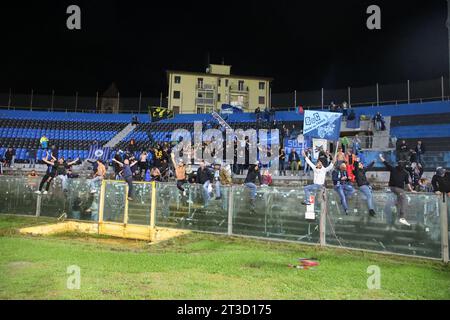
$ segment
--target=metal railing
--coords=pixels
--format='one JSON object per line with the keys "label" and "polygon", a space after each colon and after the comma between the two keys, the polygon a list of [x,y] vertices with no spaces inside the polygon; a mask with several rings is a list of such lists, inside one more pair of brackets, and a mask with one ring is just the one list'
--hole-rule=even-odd
{"label": "metal railing", "polygon": [[314,218],[306,217],[307,208],[299,205],[304,198],[303,187],[262,187],[257,189],[255,201],[251,201],[251,193],[247,187],[239,185],[220,188],[221,196],[218,200],[208,199],[202,185],[186,184],[186,197],[173,183],[134,183],[134,201],[127,201],[128,185],[122,181],[103,181],[99,192],[92,194],[88,180],[70,180],[68,192],[62,192],[58,179],[47,195],[34,194],[39,179],[32,181],[26,178],[0,177],[0,214],[21,214],[59,217],[65,214],[69,219],[93,221],[99,223],[99,230],[115,236],[122,236],[130,226],[141,226],[148,231],[155,227],[224,234],[224,235],[250,237],[268,240],[287,241],[317,245],[337,247],[442,260],[447,263],[449,259],[448,236],[450,208],[447,204],[448,198],[429,193],[406,193],[407,218],[413,226],[407,227],[395,223],[397,216],[396,198],[393,193],[384,191],[373,191],[373,198],[377,218],[368,217],[366,199],[359,191],[349,199],[349,214],[344,214],[336,190],[322,189],[315,196],[315,205],[309,208]]}

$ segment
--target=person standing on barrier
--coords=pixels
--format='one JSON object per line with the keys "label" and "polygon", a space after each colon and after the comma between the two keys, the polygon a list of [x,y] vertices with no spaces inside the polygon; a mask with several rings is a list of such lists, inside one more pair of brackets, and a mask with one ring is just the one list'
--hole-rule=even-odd
{"label": "person standing on barrier", "polygon": [[47,152],[47,155],[42,159],[47,165],[47,170],[41,181],[39,186],[39,190],[35,191],[36,194],[41,194],[43,188],[46,183],[46,187],[45,192],[44,190],[43,194],[47,194],[49,190],[51,183],[53,180],[56,174],[56,167],[54,166],[55,160],[53,159],[47,160],[48,154]]}
{"label": "person standing on barrier", "polygon": [[317,161],[315,166],[310,159],[306,155],[304,151],[302,154],[306,161],[306,164],[310,166],[313,171],[314,175],[313,184],[304,187],[305,195],[305,200],[301,203],[305,205],[310,205],[310,196],[311,192],[314,192],[320,189],[324,186],[327,172],[333,171],[335,160],[334,158],[328,167],[324,167],[321,161]]}
{"label": "person standing on barrier", "polygon": [[431,182],[433,189],[434,192],[438,195],[447,194],[447,196],[450,196],[450,172],[446,171],[446,169],[441,167],[436,168],[436,173],[433,177]]}
{"label": "person standing on barrier", "polygon": [[332,178],[335,190],[338,194],[340,198],[341,203],[344,209],[345,214],[348,215],[348,204],[347,199],[353,195],[355,191],[350,182],[350,179],[347,171],[347,167],[345,163],[341,163],[341,165],[337,169],[333,171]]}
{"label": "person standing on barrier", "polygon": [[185,198],[186,194],[186,189],[182,186],[187,183],[186,172],[186,167],[182,159],[181,158],[177,166],[174,155],[172,152],[171,157],[175,171],[176,183],[177,187],[182,193]]}
{"label": "person standing on barrier", "polygon": [[127,197],[129,201],[133,201],[133,175],[131,167],[132,168],[135,164],[136,166],[137,161],[130,163],[129,159],[125,159],[123,165],[123,176],[129,188]]}
{"label": "person standing on barrier", "polygon": [[355,178],[356,184],[358,185],[359,189],[364,195],[366,199],[369,211],[369,216],[375,217],[376,215],[374,208],[373,201],[372,188],[366,177],[366,172],[372,169],[376,161],[374,161],[366,167],[365,167],[358,157],[354,163],[355,167],[353,171]]}
{"label": "person standing on barrier", "polygon": [[246,178],[244,182],[244,185],[249,189],[251,193],[250,197],[251,201],[251,206],[252,212],[255,208],[256,192],[257,188],[256,183],[256,179],[258,179],[260,186],[262,183],[262,178],[259,169],[259,164],[257,163],[249,166],[248,172]]}
{"label": "person standing on barrier", "polygon": [[382,154],[378,156],[390,173],[389,186],[390,190],[396,195],[399,215],[399,223],[407,226],[411,226],[406,219],[407,200],[405,190],[405,185],[407,186],[409,191],[413,193],[417,192],[413,190],[409,181],[409,173],[405,170],[406,163],[401,161],[400,161],[396,167],[394,167],[385,160]]}
{"label": "person standing on barrier", "polygon": [[105,178],[106,174],[106,168],[102,161],[99,158],[97,161],[97,169],[92,180],[90,181],[90,185],[91,193],[96,193],[96,184],[99,180],[100,182]]}
{"label": "person standing on barrier", "polygon": [[197,183],[202,185],[203,191],[204,206],[206,207],[208,204],[210,199],[210,195],[211,189],[210,191],[211,184],[213,180],[213,176],[210,171],[209,168],[207,168],[204,160],[201,160],[200,165],[200,166],[197,171],[196,181]]}

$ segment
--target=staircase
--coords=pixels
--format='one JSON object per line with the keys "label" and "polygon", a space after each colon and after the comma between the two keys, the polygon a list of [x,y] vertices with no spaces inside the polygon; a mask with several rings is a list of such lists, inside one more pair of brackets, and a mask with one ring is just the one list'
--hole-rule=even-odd
{"label": "staircase", "polygon": [[130,134],[136,127],[136,125],[130,124],[129,123],[126,127],[115,136],[106,144],[104,145],[105,149],[106,147],[113,148]]}
{"label": "staircase", "polygon": [[230,130],[232,129],[230,125],[216,112],[213,112],[212,115],[215,120],[217,120],[222,127],[228,130]]}
{"label": "staircase", "polygon": [[381,151],[387,151],[391,149],[390,144],[390,135],[391,121],[391,117],[385,117],[385,122],[386,130],[384,131],[379,131],[373,130],[373,136],[372,149],[375,149]]}

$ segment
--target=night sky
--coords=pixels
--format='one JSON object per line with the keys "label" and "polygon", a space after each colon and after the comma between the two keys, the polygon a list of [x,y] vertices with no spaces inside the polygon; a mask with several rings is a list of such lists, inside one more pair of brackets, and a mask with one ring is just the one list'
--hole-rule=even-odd
{"label": "night sky", "polygon": [[[7,92],[11,87],[16,92],[28,92],[32,88],[39,93],[49,93],[53,89],[59,94],[73,94],[76,90],[82,95],[94,95],[97,90],[104,91],[112,81],[116,82],[122,96],[137,96],[141,90],[144,96],[158,97],[161,91],[167,92],[165,70],[170,69],[204,71],[209,51],[211,62],[231,64],[233,74],[274,76],[273,93],[297,90],[312,90],[324,87],[329,89],[361,86],[377,83],[393,83],[408,80],[422,80],[448,76],[449,58],[446,22],[447,16],[447,4],[446,0],[420,1],[367,1],[363,0],[341,1],[260,1],[254,0],[222,1],[224,8],[217,7],[216,1],[92,1],[67,1],[2,1],[0,5],[0,35],[2,58],[0,64],[0,92]],[[81,7],[82,30],[72,32],[66,28],[66,7],[74,3]],[[368,30],[366,26],[366,8],[372,4],[380,5],[382,14],[382,30]]]}

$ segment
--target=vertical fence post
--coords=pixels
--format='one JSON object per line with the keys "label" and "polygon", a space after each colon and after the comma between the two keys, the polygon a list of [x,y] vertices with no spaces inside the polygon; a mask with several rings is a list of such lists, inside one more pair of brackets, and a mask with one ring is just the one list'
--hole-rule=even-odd
{"label": "vertical fence post", "polygon": [[40,217],[41,211],[41,199],[42,199],[41,195],[38,195],[36,205],[36,213],[35,215],[36,217]]}
{"label": "vertical fence post", "polygon": [[124,218],[123,223],[125,227],[128,223],[128,215],[129,199],[128,201],[129,187],[127,183],[125,186],[125,203],[124,214]]}
{"label": "vertical fence post", "polygon": [[441,76],[441,87],[442,101],[446,100],[444,98],[445,94],[444,89],[444,78],[445,77]]}
{"label": "vertical fence post", "polygon": [[78,92],[76,92],[75,101],[75,112],[77,112],[78,104]]}
{"label": "vertical fence post", "polygon": [[55,91],[53,90],[52,90],[51,105],[51,109],[53,112],[54,108],[54,95]]}
{"label": "vertical fence post", "polygon": [[379,85],[377,82],[376,87],[377,102],[377,106],[379,106]]}
{"label": "vertical fence post", "polygon": [[298,91],[294,90],[294,111],[297,105],[297,92]]}
{"label": "vertical fence post", "polygon": [[142,96],[142,92],[140,92],[139,97],[139,103],[138,110],[139,108],[138,112],[140,115],[141,111],[141,106]]}
{"label": "vertical fence post", "polygon": [[35,90],[31,89],[31,93],[30,104],[30,111],[32,111],[33,105],[33,99],[34,91]]}
{"label": "vertical fence post", "polygon": [[117,95],[117,110],[119,113],[120,107],[120,92],[118,92]]}
{"label": "vertical fence post", "polygon": [[98,107],[99,97],[98,92],[97,90],[96,95],[96,101],[95,110],[97,113]]}
{"label": "vertical fence post", "polygon": [[155,228],[156,223],[155,219],[156,215],[156,183],[154,180],[152,183],[152,191],[151,202],[150,221],[150,228],[153,229]]}
{"label": "vertical fence post", "polygon": [[448,263],[449,261],[449,236],[448,231],[449,233],[448,226],[448,199],[445,192],[440,200],[440,213],[441,235],[441,240],[442,258],[443,262]]}
{"label": "vertical fence post", "polygon": [[102,180],[100,191],[99,204],[98,226],[98,234],[102,234],[102,228],[104,217],[104,207],[105,197],[106,185],[106,181],[104,180]]}
{"label": "vertical fence post", "polygon": [[323,111],[324,108],[324,90],[322,87],[321,92],[321,107]]}
{"label": "vertical fence post", "polygon": [[13,89],[9,88],[9,92],[8,105],[8,110],[11,105],[12,97],[11,98],[12,94],[12,90]]}
{"label": "vertical fence post", "polygon": [[348,106],[351,107],[351,89],[349,85],[348,90]]}
{"label": "vertical fence post", "polygon": [[320,242],[320,246],[322,247],[326,246],[326,228],[327,208],[327,196],[326,189],[323,187],[320,192],[321,207],[320,220],[319,224]]}
{"label": "vertical fence post", "polygon": [[227,233],[230,237],[233,233],[233,215],[234,197],[234,186],[231,186],[229,189],[228,204],[228,226]]}
{"label": "vertical fence post", "polygon": [[408,104],[410,104],[410,80],[407,80],[407,96]]}

